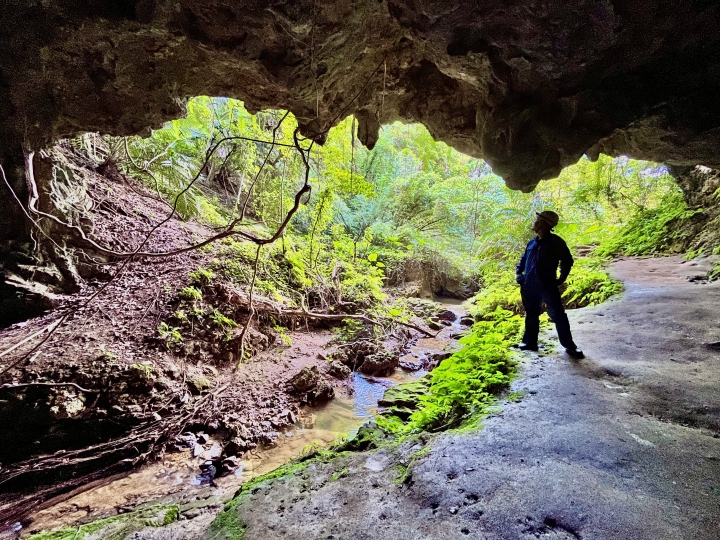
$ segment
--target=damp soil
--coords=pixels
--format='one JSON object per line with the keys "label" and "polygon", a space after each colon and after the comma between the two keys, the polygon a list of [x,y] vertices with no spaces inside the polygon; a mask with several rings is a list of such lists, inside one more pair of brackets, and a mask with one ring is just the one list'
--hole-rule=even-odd
{"label": "damp soil", "polygon": [[[286,452],[290,456],[314,441],[303,441],[296,423],[303,414],[303,397],[292,393],[286,383],[304,368],[316,368],[338,396],[336,412],[325,416],[344,418],[340,405],[356,410],[357,396],[365,392],[376,401],[383,385],[392,384],[392,377],[364,385],[365,379],[350,380],[329,375],[327,358],[335,348],[329,344],[334,335],[327,326],[287,322],[286,337],[270,321],[260,320],[251,327],[253,358],[236,369],[236,359],[214,349],[221,340],[208,329],[184,337],[183,347],[169,347],[158,331],[162,322],[171,321],[179,291],[189,283],[189,273],[210,266],[217,253],[211,249],[189,252],[170,258],[152,258],[130,262],[116,278],[122,263],[97,257],[89,258],[73,252],[79,275],[75,292],[56,296],[57,308],[43,315],[0,330],[0,429],[6,442],[0,448],[0,527],[13,527],[16,522],[29,523],[31,513],[72,498],[89,486],[100,489],[108,477],[141,474],[136,466],[154,460],[169,472],[174,466],[161,464],[178,458],[174,446],[180,431],[203,432],[220,440],[240,433],[241,443],[234,455],[239,459],[249,451],[250,461],[243,465],[243,475],[258,465],[251,456]],[[133,251],[158,222],[166,216],[169,209],[141,186],[132,186],[120,176],[108,177],[90,168],[77,167],[76,174],[83,176],[88,198],[96,210],[88,227],[92,239],[120,251]],[[171,219],[151,235],[144,250],[163,251],[189,246],[214,233],[199,223]],[[368,412],[352,413],[352,422],[332,427],[316,427],[312,436],[324,444],[355,429],[374,407],[361,400]],[[417,346],[404,357],[415,372],[428,366],[429,350],[447,345],[439,342]],[[43,332],[70,310],[81,305],[101,288],[102,292],[87,306],[76,309],[52,335]],[[83,502],[74,510],[60,512],[87,520],[98,513]],[[129,495],[127,501],[106,505],[108,513],[156,495]],[[28,268],[28,279],[44,279],[43,268]],[[455,332],[453,325],[441,327],[444,336]],[[126,441],[111,450],[104,446],[116,441]],[[46,337],[38,351],[33,347]],[[286,461],[285,454],[272,463]],[[77,239],[66,238],[69,246]]]}
{"label": "damp soil", "polygon": [[[79,525],[154,504],[177,504],[184,510],[181,519],[192,519],[200,515],[216,514],[244,482],[268,472],[314,449],[326,448],[353,434],[378,412],[377,404],[387,389],[398,384],[415,380],[428,372],[423,368],[410,370],[398,368],[387,377],[375,377],[353,372],[348,379],[335,381],[335,399],[318,407],[299,406],[294,424],[277,431],[271,442],[261,445],[245,454],[231,473],[211,479],[199,467],[211,457],[212,449],[224,445],[223,433],[211,434],[203,445],[204,453],[195,456],[190,449],[165,454],[163,459],[146,465],[135,471],[120,474],[97,482],[88,489],[80,489],[44,502],[27,515],[21,523],[7,523],[5,532],[22,537],[38,532]],[[335,334],[328,330],[292,331],[288,336],[293,344],[266,350],[241,368],[241,382],[234,385],[233,392],[251,397],[255,403],[262,403],[262,388],[305,367],[328,362],[324,359],[335,349],[331,343]],[[400,360],[431,367],[434,355],[446,355],[458,348],[457,339],[467,328],[458,322],[465,311],[457,303],[447,302],[445,307],[456,315],[455,321],[444,324],[435,338],[414,339]]]}

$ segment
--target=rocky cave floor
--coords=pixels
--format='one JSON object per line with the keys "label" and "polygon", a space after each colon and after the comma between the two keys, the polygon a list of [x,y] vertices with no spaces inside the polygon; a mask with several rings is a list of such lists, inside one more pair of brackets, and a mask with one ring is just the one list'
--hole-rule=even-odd
{"label": "rocky cave floor", "polygon": [[[417,440],[396,448],[348,455],[329,463],[317,464],[257,487],[238,505],[239,518],[247,527],[244,539],[451,539],[455,538],[520,539],[669,539],[716,540],[720,535],[720,340],[717,309],[720,298],[720,284],[689,282],[686,278],[706,271],[702,264],[670,258],[620,260],[613,265],[613,273],[626,283],[625,295],[602,305],[572,311],[571,320],[576,339],[588,357],[574,362],[557,349],[524,356],[521,376],[512,387],[524,397],[502,404],[501,410],[487,419],[481,432],[438,435],[430,439],[425,453]],[[131,536],[135,539],[216,538],[210,526],[211,514],[158,529],[148,529]]]}

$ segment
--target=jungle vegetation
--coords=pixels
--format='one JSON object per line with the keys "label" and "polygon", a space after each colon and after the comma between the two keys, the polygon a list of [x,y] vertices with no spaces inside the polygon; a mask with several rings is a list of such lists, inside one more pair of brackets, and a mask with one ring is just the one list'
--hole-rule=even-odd
{"label": "jungle vegetation", "polygon": [[[601,277],[602,258],[621,253],[636,255],[661,252],[670,245],[668,223],[687,212],[681,192],[665,167],[643,161],[603,156],[593,163],[585,157],[554,180],[542,182],[532,194],[510,191],[484,161],[464,155],[435,140],[422,125],[386,124],[373,151],[358,143],[356,121],[351,116],[329,131],[325,145],[313,145],[308,154],[310,193],[305,196],[276,245],[268,246],[262,256],[269,261],[277,249],[292,267],[295,285],[309,287],[316,282],[330,279],[336,265],[343,264],[343,292],[360,300],[373,302],[381,298],[383,285],[402,282],[406,267],[413,262],[461,282],[474,283],[485,292],[509,281],[507,276],[532,233],[529,228],[535,213],[549,208],[559,213],[562,221],[556,230],[580,257],[564,296],[574,306],[603,301]],[[149,137],[114,140],[116,152],[129,172],[171,203],[177,196],[177,212],[184,218],[220,228],[236,221],[249,231],[271,234],[281,225],[304,182],[304,163],[292,141],[297,121],[284,111],[264,111],[251,116],[239,101],[225,98],[197,97],[188,102],[188,117],[168,123]],[[261,288],[292,296],[292,290],[279,291],[267,276],[259,275]]]}
{"label": "jungle vegetation", "polygon": [[[197,221],[217,230],[243,230],[203,248],[215,251],[214,267],[193,272],[181,294],[189,310],[198,309],[203,283],[220,275],[286,305],[334,310],[349,304],[354,312],[407,320],[408,314],[401,295],[388,288],[419,277],[432,284],[452,282],[478,291],[466,304],[477,321],[460,350],[431,374],[416,410],[406,421],[391,416],[378,420],[385,432],[401,435],[456,426],[478,416],[512,380],[515,367],[508,349],[522,327],[520,293],[514,279],[514,267],[529,238],[535,213],[551,208],[562,216],[556,232],[566,240],[577,259],[563,294],[569,308],[596,304],[621,291],[621,285],[610,278],[603,267],[613,254],[655,254],[673,249],[674,221],[690,215],[680,190],[665,167],[652,163],[601,155],[595,162],[584,158],[529,194],[511,191],[483,160],[466,156],[435,140],[422,125],[384,125],[376,146],[370,151],[358,142],[356,121],[350,116],[330,130],[322,147],[299,137],[296,118],[281,110],[249,114],[239,100],[199,97],[188,102],[188,117],[170,122],[147,138],[112,139],[111,144],[125,170],[174,206],[183,219]],[[181,324],[158,329],[171,340],[181,340]],[[213,322],[228,329],[235,322],[215,310]],[[359,329],[358,321],[346,321],[346,339]],[[278,239],[261,247],[249,237]]]}

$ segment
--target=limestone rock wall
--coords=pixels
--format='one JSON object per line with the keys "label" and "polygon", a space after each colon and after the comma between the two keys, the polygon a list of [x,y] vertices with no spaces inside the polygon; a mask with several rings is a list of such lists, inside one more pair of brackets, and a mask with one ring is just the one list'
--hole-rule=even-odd
{"label": "limestone rock wall", "polygon": [[[348,114],[357,114],[362,142],[372,147],[380,124],[396,120],[423,122],[434,136],[467,153],[485,158],[513,189],[531,190],[540,180],[556,176],[561,168],[576,161],[584,153],[629,154],[678,166],[720,166],[720,24],[720,9],[714,1],[574,0],[464,0],[452,2],[433,0],[273,0],[5,0],[0,11],[0,159],[10,170],[10,183],[23,190],[21,149],[38,149],[59,138],[90,130],[122,135],[142,132],[183,114],[184,100],[193,95],[220,95],[243,99],[249,109],[288,108],[298,117],[305,135],[322,140],[325,131]],[[11,212],[2,212],[2,226],[5,236],[20,219]]]}

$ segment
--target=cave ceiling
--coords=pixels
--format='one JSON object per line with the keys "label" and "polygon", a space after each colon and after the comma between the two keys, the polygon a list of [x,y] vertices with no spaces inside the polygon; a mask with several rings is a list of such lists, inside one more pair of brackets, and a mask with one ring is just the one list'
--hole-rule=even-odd
{"label": "cave ceiling", "polygon": [[527,191],[587,153],[625,154],[679,166],[701,164],[720,168],[720,9],[716,1],[582,0],[507,1],[373,0],[253,1],[225,0],[4,0],[0,15],[0,156],[43,147],[54,140],[90,130],[119,135],[143,133],[183,114],[183,102],[195,95],[229,96],[243,100],[249,110],[287,108],[296,115],[306,136],[321,138],[327,129],[349,114],[358,116],[360,140],[372,147],[381,124],[398,120],[424,123],[433,136],[468,154],[485,158],[510,187]]}

